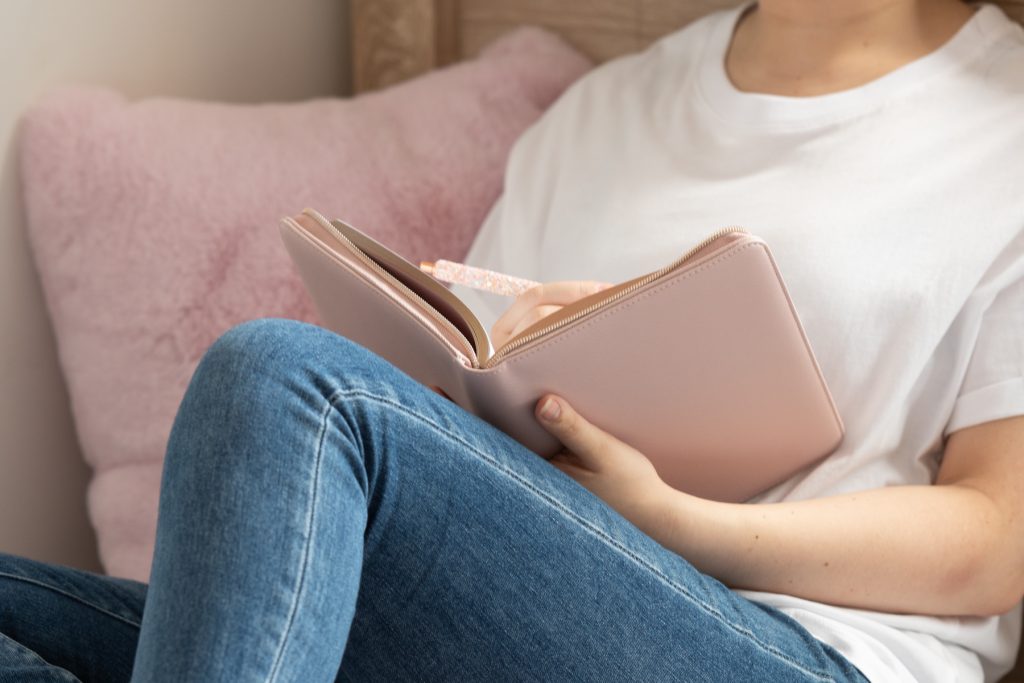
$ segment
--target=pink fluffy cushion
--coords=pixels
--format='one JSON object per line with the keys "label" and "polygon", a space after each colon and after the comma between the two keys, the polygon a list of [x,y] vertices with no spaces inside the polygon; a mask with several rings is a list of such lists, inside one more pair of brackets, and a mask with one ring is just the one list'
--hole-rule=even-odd
{"label": "pink fluffy cushion", "polygon": [[513,141],[590,64],[557,37],[537,29],[520,29],[497,42],[478,58],[379,92],[354,98],[249,106],[157,99],[130,103],[111,91],[71,88],[53,93],[26,113],[20,135],[21,169],[30,238],[55,331],[81,446],[94,472],[87,501],[103,564],[110,574],[145,580],[149,573],[163,453],[176,408],[202,352],[226,329],[249,318],[275,316],[315,321],[314,311],[283,249],[277,229],[278,218],[310,206],[358,225],[411,259],[460,258],[500,190],[505,157]]}

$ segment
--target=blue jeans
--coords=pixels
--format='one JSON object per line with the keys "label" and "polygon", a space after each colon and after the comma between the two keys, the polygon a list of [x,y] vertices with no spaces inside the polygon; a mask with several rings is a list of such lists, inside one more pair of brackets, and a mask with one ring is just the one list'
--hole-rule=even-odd
{"label": "blue jeans", "polygon": [[267,319],[242,324],[223,335],[204,356],[183,400],[169,440],[161,493],[157,540],[150,586],[4,556],[0,562],[0,680],[207,681],[865,681],[855,667],[784,614],[740,597],[646,535],[583,487],[506,435],[419,384],[376,355],[338,335],[304,323]]}

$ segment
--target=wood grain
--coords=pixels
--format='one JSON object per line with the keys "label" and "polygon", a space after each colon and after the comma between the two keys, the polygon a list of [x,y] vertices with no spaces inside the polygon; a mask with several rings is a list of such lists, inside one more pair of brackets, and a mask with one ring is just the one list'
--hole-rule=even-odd
{"label": "wood grain", "polygon": [[527,24],[545,27],[559,34],[575,47],[597,61],[602,61],[640,48],[640,40],[637,28],[638,9],[635,3],[616,0],[593,0],[586,2],[561,0],[463,0],[462,24],[463,38],[462,44],[463,54],[467,56],[477,54],[483,46],[514,27]]}
{"label": "wood grain", "polygon": [[[357,92],[384,87],[429,71],[438,64],[438,46],[436,40],[437,0],[350,0],[353,88]],[[447,21],[452,21],[452,17],[446,16]]]}
{"label": "wood grain", "polygon": [[1020,23],[1024,24],[1024,0],[998,0],[995,4],[999,4],[1008,15]]}
{"label": "wood grain", "polygon": [[437,66],[443,66],[463,59],[461,44],[462,23],[461,18],[462,11],[461,0],[435,0],[435,28],[436,62]]}

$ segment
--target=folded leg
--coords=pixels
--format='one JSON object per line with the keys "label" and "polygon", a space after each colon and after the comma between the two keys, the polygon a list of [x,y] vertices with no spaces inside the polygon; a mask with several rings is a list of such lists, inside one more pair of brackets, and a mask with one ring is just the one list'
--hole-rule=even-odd
{"label": "folded leg", "polygon": [[137,680],[310,681],[497,680],[863,681],[857,669],[782,613],[744,599],[649,538],[593,494],[509,437],[409,378],[381,358],[342,337],[316,327],[288,321],[266,320],[241,325],[220,338],[200,364],[175,422],[165,466],[154,568],[137,661]]}
{"label": "folded leg", "polygon": [[72,681],[113,683],[130,680],[146,593],[146,585],[0,553],[0,681]]}

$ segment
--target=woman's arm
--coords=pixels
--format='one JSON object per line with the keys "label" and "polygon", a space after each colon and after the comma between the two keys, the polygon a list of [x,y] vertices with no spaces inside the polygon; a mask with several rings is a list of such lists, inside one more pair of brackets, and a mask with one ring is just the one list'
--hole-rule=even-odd
{"label": "woman's arm", "polygon": [[638,452],[590,424],[559,398],[560,417],[552,423],[541,416],[542,399],[537,406],[540,420],[569,450],[551,462],[601,497],[654,539],[689,560],[695,567],[733,587],[784,593],[823,602],[884,611],[953,615],[985,615],[1006,612],[1024,595],[1024,417],[1008,418],[961,430],[950,436],[936,486],[900,486],[807,501],[752,505],[710,502],[671,489],[657,478],[649,461]]}
{"label": "woman's arm", "polygon": [[[543,397],[538,404],[537,417],[569,449],[550,462],[583,484],[661,544],[683,556],[702,571],[733,587],[783,593],[830,603],[884,611],[953,615],[985,615],[1005,612],[1024,596],[1024,416],[990,422],[954,432],[948,439],[936,486],[897,486],[814,500],[755,505],[717,503],[690,496],[666,486],[645,456],[587,422],[560,398],[561,416],[553,422],[542,418]],[[546,283],[521,295],[495,325],[491,338],[506,339],[566,303],[595,291],[597,282]]]}
{"label": "woman's arm", "polygon": [[691,561],[694,565],[731,586],[791,594],[819,601],[886,611],[962,615],[998,614],[1009,610],[1024,595],[1024,416],[987,423],[953,433],[948,442],[937,486],[898,486],[821,499],[763,505],[739,505],[708,502],[674,491],[667,492],[663,515],[655,532],[655,538]]}

